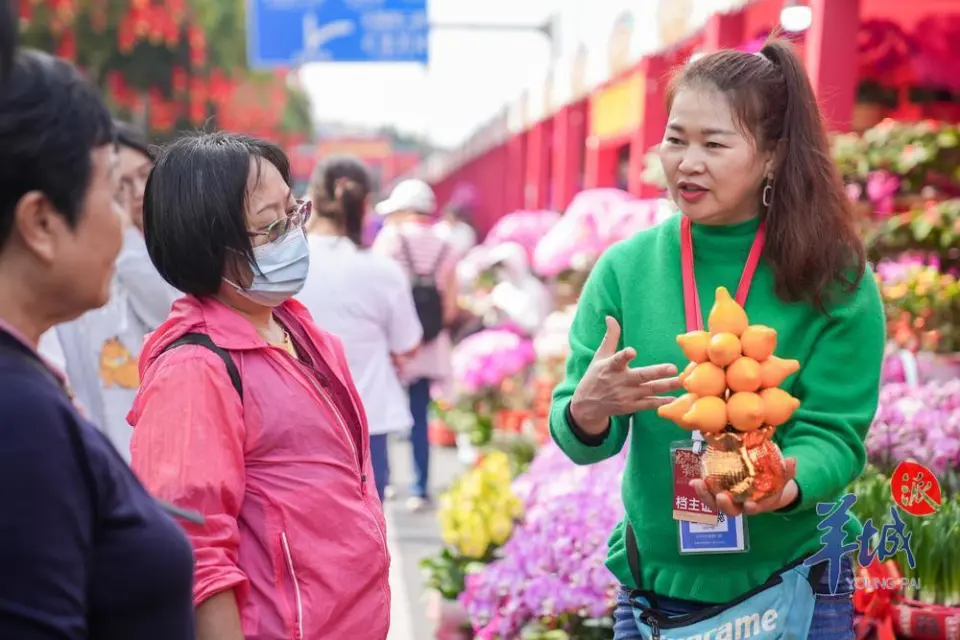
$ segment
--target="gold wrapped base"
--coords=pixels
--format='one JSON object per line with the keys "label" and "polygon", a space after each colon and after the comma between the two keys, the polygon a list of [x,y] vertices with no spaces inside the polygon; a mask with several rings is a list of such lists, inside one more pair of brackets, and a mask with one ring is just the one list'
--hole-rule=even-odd
{"label": "gold wrapped base", "polygon": [[723,491],[728,492],[736,503],[741,504],[749,500],[757,501],[780,492],[786,484],[786,472],[784,459],[779,448],[772,440],[775,428],[764,427],[756,431],[747,433],[704,434],[706,448],[701,458],[702,476],[713,495]]}

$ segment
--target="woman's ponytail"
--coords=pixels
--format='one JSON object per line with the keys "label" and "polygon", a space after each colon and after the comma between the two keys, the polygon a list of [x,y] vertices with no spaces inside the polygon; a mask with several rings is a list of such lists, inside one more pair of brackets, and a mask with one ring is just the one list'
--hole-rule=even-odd
{"label": "woman's ponytail", "polygon": [[316,168],[309,189],[318,218],[324,218],[334,223],[342,233],[358,246],[362,245],[363,226],[366,210],[367,199],[372,187],[371,180],[366,168],[360,160],[352,157],[337,156],[328,158]]}
{"label": "woman's ponytail", "polygon": [[349,179],[341,179],[340,183],[335,187],[335,198],[340,205],[342,216],[344,234],[358,247],[362,245],[363,226],[366,210],[366,201],[368,192],[364,190],[363,186]]}
{"label": "woman's ponytail", "polygon": [[767,252],[777,273],[780,292],[789,299],[808,297],[823,310],[835,283],[848,290],[855,288],[863,276],[866,263],[865,250],[856,228],[853,208],[845,193],[840,175],[832,158],[828,137],[813,88],[801,61],[787,41],[771,40],[759,52],[780,70],[783,84],[783,117],[776,137],[778,148],[768,218]]}

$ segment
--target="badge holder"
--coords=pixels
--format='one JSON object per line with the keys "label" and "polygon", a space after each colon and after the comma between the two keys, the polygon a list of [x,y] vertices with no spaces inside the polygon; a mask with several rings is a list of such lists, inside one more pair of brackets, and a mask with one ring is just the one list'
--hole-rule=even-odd
{"label": "badge holder", "polygon": [[673,472],[674,490],[672,510],[674,519],[678,521],[678,540],[680,554],[709,553],[713,554],[742,553],[749,549],[746,522],[742,515],[732,518],[716,511],[701,502],[695,491],[690,485],[691,481],[702,477],[700,457],[705,444],[696,432],[694,439],[671,443],[671,457]]}

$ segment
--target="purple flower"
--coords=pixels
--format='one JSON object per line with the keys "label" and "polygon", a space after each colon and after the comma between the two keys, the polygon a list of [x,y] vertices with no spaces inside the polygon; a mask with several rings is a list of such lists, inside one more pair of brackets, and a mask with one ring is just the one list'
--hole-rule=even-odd
{"label": "purple flower", "polygon": [[526,505],[525,518],[502,549],[502,557],[468,579],[465,591],[460,598],[472,618],[477,638],[511,637],[532,620],[567,613],[588,616],[598,616],[608,612],[618,585],[616,579],[604,566],[609,533],[623,517],[623,508],[618,491],[610,490],[620,485],[625,461],[625,452],[603,463],[584,467],[577,467],[551,442],[540,451],[526,474],[516,480],[513,488]]}
{"label": "purple flower", "polygon": [[901,184],[900,178],[894,174],[885,170],[879,170],[873,172],[868,176],[866,190],[868,199],[873,203],[876,213],[885,214],[889,214],[893,212],[894,197],[899,192]]}
{"label": "purple flower", "polygon": [[866,438],[867,453],[871,461],[884,469],[905,460],[913,460],[927,466],[938,476],[960,466],[960,386],[960,378],[944,381],[935,381],[916,386],[898,383],[885,384],[881,389],[878,410]]}
{"label": "purple flower", "polygon": [[452,355],[453,377],[462,393],[473,394],[486,389],[491,390],[499,386],[506,378],[521,373],[533,363],[535,354],[532,342],[511,331],[495,329],[478,332],[468,337],[458,344]]}

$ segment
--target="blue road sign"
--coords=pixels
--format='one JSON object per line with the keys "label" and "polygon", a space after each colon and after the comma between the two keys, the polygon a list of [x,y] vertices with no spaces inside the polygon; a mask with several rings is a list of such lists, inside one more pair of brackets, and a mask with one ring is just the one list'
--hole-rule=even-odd
{"label": "blue road sign", "polygon": [[405,62],[426,63],[428,59],[428,33],[427,0],[247,0],[247,41],[248,59],[251,67],[260,69],[294,65],[312,62]]}

